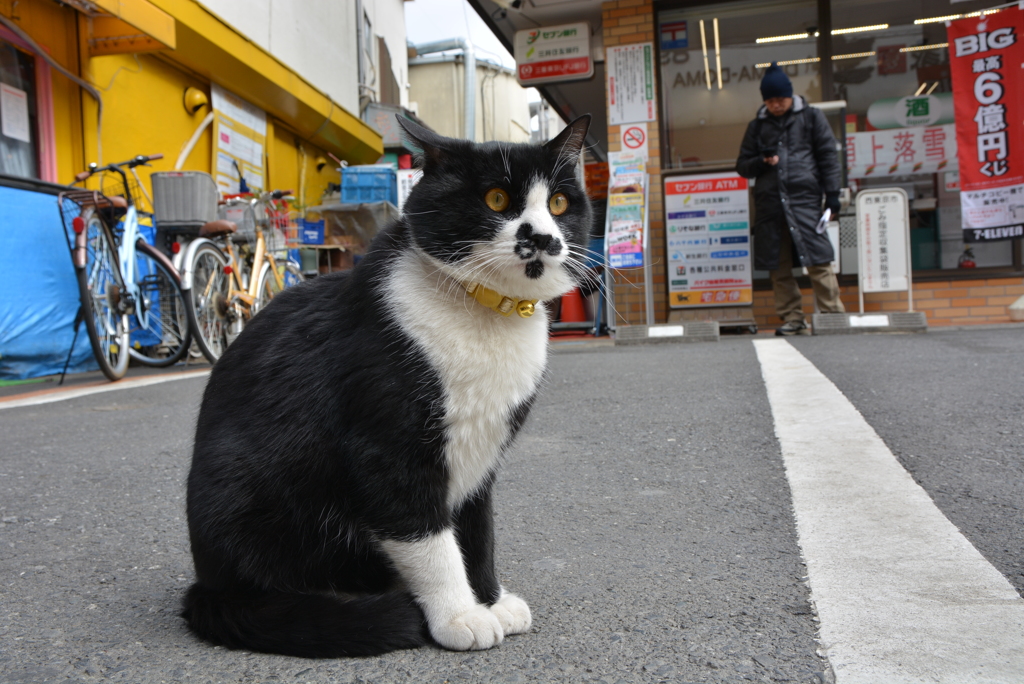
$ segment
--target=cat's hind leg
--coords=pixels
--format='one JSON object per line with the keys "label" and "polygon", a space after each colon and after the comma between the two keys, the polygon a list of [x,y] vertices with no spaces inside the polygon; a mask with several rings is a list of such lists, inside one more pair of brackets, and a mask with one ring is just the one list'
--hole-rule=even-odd
{"label": "cat's hind leg", "polygon": [[448,529],[413,541],[384,540],[380,544],[425,613],[430,634],[439,645],[452,650],[483,650],[501,643],[504,633],[500,620],[485,604],[479,603],[469,583],[461,551],[452,530]]}

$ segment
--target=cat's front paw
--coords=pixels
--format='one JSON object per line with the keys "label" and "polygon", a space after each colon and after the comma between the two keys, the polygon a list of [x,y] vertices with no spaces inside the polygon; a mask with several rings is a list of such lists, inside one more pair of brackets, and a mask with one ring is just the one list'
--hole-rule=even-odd
{"label": "cat's front paw", "polygon": [[514,594],[503,592],[501,597],[489,610],[497,617],[505,635],[523,633],[529,630],[532,624],[532,618],[530,610],[526,602]]}
{"label": "cat's front paw", "polygon": [[429,624],[430,632],[435,641],[442,647],[452,650],[482,650],[490,648],[502,642],[504,634],[500,620],[487,606],[477,605],[468,611],[442,624]]}

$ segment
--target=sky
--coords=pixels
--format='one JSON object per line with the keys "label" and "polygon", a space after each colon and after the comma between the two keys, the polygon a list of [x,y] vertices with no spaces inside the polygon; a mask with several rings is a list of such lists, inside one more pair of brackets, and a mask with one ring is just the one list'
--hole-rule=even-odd
{"label": "sky", "polygon": [[413,43],[424,43],[453,38],[467,38],[473,45],[477,58],[496,62],[510,68],[514,68],[514,59],[489,29],[473,8],[464,0],[414,0],[404,4],[405,12],[407,39]]}

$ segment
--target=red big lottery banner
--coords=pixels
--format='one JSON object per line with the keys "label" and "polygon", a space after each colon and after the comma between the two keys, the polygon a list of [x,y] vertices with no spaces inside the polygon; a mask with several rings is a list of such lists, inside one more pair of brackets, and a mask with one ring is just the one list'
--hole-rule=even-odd
{"label": "red big lottery banner", "polygon": [[1024,12],[1018,7],[1010,7],[994,13],[950,22],[947,27],[954,101],[961,188],[962,223],[965,242],[1003,240],[1024,237],[1024,90],[1024,80],[1021,73],[1024,62]]}

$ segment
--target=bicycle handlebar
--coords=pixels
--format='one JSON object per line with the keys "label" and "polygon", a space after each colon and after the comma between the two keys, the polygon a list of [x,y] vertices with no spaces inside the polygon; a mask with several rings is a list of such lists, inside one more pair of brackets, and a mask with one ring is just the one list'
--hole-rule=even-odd
{"label": "bicycle handlebar", "polygon": [[75,177],[76,181],[82,181],[87,179],[92,175],[101,171],[113,171],[121,173],[122,171],[121,167],[126,167],[130,169],[138,166],[147,164],[148,162],[158,160],[165,157],[162,153],[151,155],[139,155],[132,159],[120,162],[113,163],[100,167],[94,163],[89,165],[89,170],[78,173]]}

